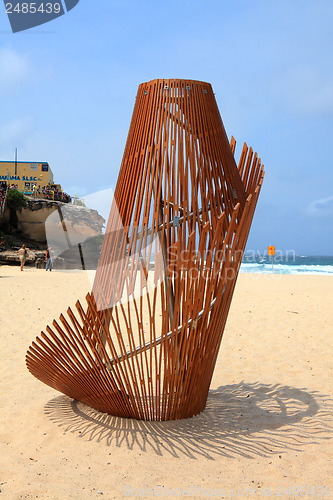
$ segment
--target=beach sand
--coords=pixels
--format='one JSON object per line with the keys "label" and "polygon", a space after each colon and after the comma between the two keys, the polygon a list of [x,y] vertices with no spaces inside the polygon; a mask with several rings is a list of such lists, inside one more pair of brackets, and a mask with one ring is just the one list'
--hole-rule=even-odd
{"label": "beach sand", "polygon": [[1,266],[0,270],[1,316],[0,326],[1,352],[1,462],[0,479],[1,499],[38,498],[47,499],[144,497],[179,498],[257,498],[268,497],[295,498],[300,493],[308,498],[329,497],[329,487],[333,488],[333,413],[332,339],[333,325],[333,278],[316,276],[264,275],[240,274],[212,382],[206,410],[202,414],[187,420],[154,423],[122,419],[98,412],[51,389],[30,375],[25,366],[25,352],[37,334],[78,299],[82,299],[91,288],[84,272],[45,271],[27,268],[21,273],[18,267]]}

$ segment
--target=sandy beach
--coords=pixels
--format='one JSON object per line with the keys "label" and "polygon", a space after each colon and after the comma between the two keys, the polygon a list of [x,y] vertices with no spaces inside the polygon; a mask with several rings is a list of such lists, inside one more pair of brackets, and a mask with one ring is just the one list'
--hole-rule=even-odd
{"label": "sandy beach", "polygon": [[21,273],[19,267],[1,266],[0,271],[1,315],[1,457],[0,486],[2,499],[21,499],[122,498],[126,497],[251,498],[271,497],[294,498],[298,496],[329,498],[333,489],[333,374],[332,370],[333,292],[333,278],[324,276],[263,275],[240,274],[237,284],[205,412],[188,420],[155,423],[122,419],[98,412],[51,389],[31,376],[25,365],[25,353],[30,344],[44,328],[91,289],[85,272],[47,272],[28,267]]}

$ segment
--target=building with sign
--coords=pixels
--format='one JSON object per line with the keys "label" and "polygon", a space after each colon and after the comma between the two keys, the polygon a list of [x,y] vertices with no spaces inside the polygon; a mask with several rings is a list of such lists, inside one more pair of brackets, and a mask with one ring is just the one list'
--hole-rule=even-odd
{"label": "building with sign", "polygon": [[[40,191],[48,186],[54,185],[52,170],[47,162],[33,162],[11,161],[0,161],[0,182],[6,182],[8,186],[14,185],[19,190],[26,194],[31,194],[40,187]],[[59,189],[60,186],[56,185]]]}

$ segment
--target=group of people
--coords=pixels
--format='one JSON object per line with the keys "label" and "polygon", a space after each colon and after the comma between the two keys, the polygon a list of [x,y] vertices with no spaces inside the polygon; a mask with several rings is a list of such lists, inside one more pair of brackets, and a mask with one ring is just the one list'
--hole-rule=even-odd
{"label": "group of people", "polygon": [[[46,186],[42,187],[36,185],[32,193],[36,197],[48,199],[57,201],[61,201],[65,203],[71,203],[71,196],[61,190],[55,188],[51,186]],[[8,189],[18,189],[18,184],[10,184],[5,181],[0,181],[0,210],[3,205],[6,197],[6,193]]]}
{"label": "group of people", "polygon": [[57,201],[61,201],[65,203],[69,203],[71,202],[71,198],[68,194],[63,192],[63,191],[46,186],[42,188],[42,195],[40,191],[40,187],[36,190],[35,191],[36,196],[54,200]]}
{"label": "group of people", "polygon": [[[28,249],[24,243],[21,248],[18,251],[18,252],[20,256],[20,262],[21,262],[20,266],[20,270],[23,271],[23,268],[26,262],[27,261],[29,248]],[[45,262],[46,264],[45,269],[47,270],[52,271],[51,246],[48,246],[45,255]]]}

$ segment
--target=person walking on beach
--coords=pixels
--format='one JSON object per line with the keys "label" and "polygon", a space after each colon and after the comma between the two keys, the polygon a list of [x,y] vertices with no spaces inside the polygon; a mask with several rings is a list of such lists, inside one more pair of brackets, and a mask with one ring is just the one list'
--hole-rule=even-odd
{"label": "person walking on beach", "polygon": [[29,249],[23,244],[21,248],[18,251],[20,255],[20,259],[21,263],[20,270],[23,271],[23,268],[26,261],[27,260],[28,252]]}
{"label": "person walking on beach", "polygon": [[52,271],[52,265],[51,254],[50,252],[52,247],[50,246],[48,246],[46,252],[45,260],[46,262],[46,272],[49,268],[50,271]]}

